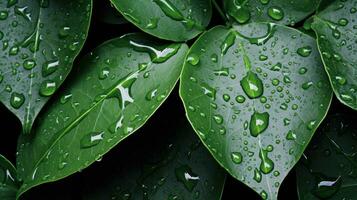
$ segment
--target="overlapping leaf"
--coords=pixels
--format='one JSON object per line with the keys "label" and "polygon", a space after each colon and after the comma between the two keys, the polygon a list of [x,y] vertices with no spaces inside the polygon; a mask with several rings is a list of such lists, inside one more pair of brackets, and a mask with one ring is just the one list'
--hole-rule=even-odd
{"label": "overlapping leaf", "polygon": [[341,102],[353,109],[357,110],[357,41],[357,0],[339,0],[330,5],[324,10],[314,17],[314,22],[312,26],[318,37],[317,39],[319,47],[325,67],[330,79],[332,86],[337,97]]}
{"label": "overlapping leaf", "polygon": [[[182,199],[215,200],[220,199],[223,189],[225,178],[225,172],[212,157],[202,144],[188,123],[170,116],[164,119],[161,118],[154,123],[144,128],[143,134],[128,146],[121,146],[117,154],[114,158],[104,159],[102,164],[94,170],[87,171],[88,175],[85,179],[86,186],[82,193],[85,199],[91,200],[104,199],[135,199],[139,200],[144,199]],[[165,123],[166,128],[162,129],[162,123]]]}
{"label": "overlapping leaf", "polygon": [[239,23],[242,24],[249,22],[272,22],[289,25],[293,25],[302,20],[314,12],[318,5],[321,0],[224,0],[225,8],[228,14]]}
{"label": "overlapping leaf", "polygon": [[25,132],[29,132],[36,117],[44,105],[64,80],[70,71],[72,66],[72,62],[81,49],[87,36],[91,16],[92,0],[81,0],[77,1],[67,0],[36,0],[32,1],[20,0],[0,1],[0,39],[2,43],[2,49],[0,52],[0,101],[18,117],[21,121]]}
{"label": "overlapping leaf", "polygon": [[357,119],[354,114],[344,114],[338,114],[329,116],[316,137],[305,152],[305,155],[300,162],[297,168],[297,181],[298,185],[299,199],[304,200],[309,200],[328,199],[332,200],[349,199],[357,199],[357,153],[356,149],[357,143],[357,127],[356,123]]}
{"label": "overlapping leaf", "polygon": [[59,97],[47,108],[40,117],[32,135],[24,135],[20,138],[18,148],[18,173],[23,182],[19,192],[18,196],[36,185],[57,180],[67,176],[86,167],[101,157],[113,147],[141,127],[169,95],[178,79],[187,49],[186,44],[167,44],[159,43],[145,36],[133,34],[106,42],[84,58],[59,93]]}
{"label": "overlapping leaf", "polygon": [[11,162],[1,155],[0,156],[0,199],[3,200],[14,200],[16,196],[16,193],[18,189],[18,185],[16,177],[16,171],[15,167],[11,164]]}
{"label": "overlapping leaf", "polygon": [[181,78],[180,93],[184,103],[188,117],[201,139],[219,163],[233,176],[255,190],[265,199],[276,199],[280,185],[288,173],[299,159],[321,121],[324,117],[329,107],[332,96],[332,92],[316,46],[316,42],[313,38],[298,31],[287,27],[268,23],[253,23],[246,25],[232,28],[216,27],[201,36],[189,51]]}
{"label": "overlapping leaf", "polygon": [[157,37],[164,39],[175,41],[185,41],[193,38],[203,31],[210,21],[212,13],[211,2],[210,0],[196,0],[192,1],[188,0],[154,0],[150,1],[146,0],[110,0],[113,4],[121,13],[124,17],[142,30]]}

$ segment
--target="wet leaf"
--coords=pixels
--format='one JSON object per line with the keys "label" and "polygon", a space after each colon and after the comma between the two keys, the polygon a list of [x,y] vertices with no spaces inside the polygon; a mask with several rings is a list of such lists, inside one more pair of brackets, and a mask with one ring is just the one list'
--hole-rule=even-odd
{"label": "wet leaf", "polygon": [[56,98],[40,117],[34,129],[34,135],[24,135],[20,138],[18,148],[19,155],[17,160],[19,176],[24,183],[21,187],[18,196],[36,185],[61,179],[80,170],[85,168],[101,157],[117,144],[141,127],[164,101],[170,93],[178,79],[183,61],[187,48],[186,44],[165,44],[156,42],[146,36],[137,34],[133,34],[111,40],[98,47],[91,53],[83,58]]}
{"label": "wet leaf", "polygon": [[[103,199],[130,199],[134,200],[151,199],[180,199],[215,200],[220,199],[222,192],[225,179],[225,172],[217,163],[201,143],[188,123],[170,116],[168,118],[157,120],[156,123],[152,123],[144,128],[140,137],[130,141],[129,145],[120,147],[114,158],[106,159],[104,157],[102,163],[94,170],[89,170],[84,182],[87,183],[83,191],[84,199],[92,200]],[[162,129],[162,123],[165,123],[166,128]]]}
{"label": "wet leaf", "polygon": [[73,1],[71,0],[63,0],[59,1],[49,0],[28,1],[22,0],[6,0],[0,2],[0,39],[2,43],[2,49],[0,53],[1,60],[0,65],[0,101],[20,119],[25,133],[29,133],[36,117],[44,105],[65,79],[71,69],[73,61],[81,49],[87,36],[91,16],[92,0]]}
{"label": "wet leaf", "polygon": [[249,22],[272,22],[289,25],[294,25],[298,22],[302,20],[314,12],[320,0],[260,0],[224,0],[225,7],[227,12],[234,20],[240,24],[243,24]]}
{"label": "wet leaf", "polygon": [[357,61],[356,57],[357,51],[357,1],[353,0],[348,0],[346,1],[336,1],[324,10],[314,17],[314,21],[312,26],[318,37],[317,39],[320,52],[325,65],[326,70],[329,76],[332,87],[338,99],[344,104],[357,111]]}
{"label": "wet leaf", "polygon": [[14,200],[16,197],[16,193],[18,189],[18,185],[16,177],[16,170],[15,168],[10,161],[7,160],[4,156],[0,155],[0,199],[3,200]]}
{"label": "wet leaf", "polygon": [[203,31],[210,21],[212,13],[211,2],[210,0],[196,0],[192,1],[170,0],[155,0],[151,1],[143,0],[110,0],[113,4],[122,15],[129,21],[145,32],[155,36],[159,38],[174,41],[185,41],[193,38]]}
{"label": "wet leaf", "polygon": [[311,37],[291,28],[274,24],[262,23],[254,23],[229,29],[219,26],[212,29],[201,36],[189,50],[181,79],[180,92],[189,119],[200,138],[216,159],[230,174],[253,189],[265,199],[276,199],[281,183],[289,172],[299,159],[317,127],[325,116],[331,102],[332,92],[317,49],[315,40]]}
{"label": "wet leaf", "polygon": [[345,113],[341,114],[330,115],[321,127],[307,150],[305,151],[304,156],[297,166],[297,180],[299,196],[300,200],[309,200],[328,199],[332,200],[349,199],[357,199],[356,189],[357,191],[357,153],[356,149],[357,145],[357,127],[356,123],[357,119],[355,113],[347,114]]}

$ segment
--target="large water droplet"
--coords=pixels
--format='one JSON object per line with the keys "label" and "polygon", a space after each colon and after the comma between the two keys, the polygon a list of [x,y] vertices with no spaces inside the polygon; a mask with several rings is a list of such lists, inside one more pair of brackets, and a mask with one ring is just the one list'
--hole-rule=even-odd
{"label": "large water droplet", "polygon": [[221,54],[224,55],[226,54],[229,49],[229,48],[233,46],[236,38],[236,34],[235,33],[231,31],[226,37],[220,47],[221,49]]}
{"label": "large water droplet", "polygon": [[268,13],[269,17],[271,17],[273,19],[278,21],[283,19],[284,18],[284,14],[283,10],[280,7],[274,6],[268,8]]}
{"label": "large water droplet", "polygon": [[56,82],[55,82],[51,80],[46,80],[41,83],[40,90],[39,92],[41,96],[43,96],[47,97],[53,95],[56,90]]}
{"label": "large water droplet", "polygon": [[243,159],[243,157],[241,153],[239,152],[232,152],[231,154],[231,158],[233,162],[233,163],[238,164],[242,163]]}
{"label": "large water droplet", "polygon": [[267,112],[261,113],[255,111],[253,115],[251,117],[250,123],[249,127],[251,135],[255,137],[256,137],[260,134],[266,130],[269,124],[269,115]]}
{"label": "large water droplet", "polygon": [[240,82],[242,88],[248,97],[252,99],[260,97],[263,93],[263,84],[261,80],[258,76],[258,75],[253,72],[249,71],[246,75]]}
{"label": "large water droplet", "polygon": [[317,179],[315,187],[313,190],[313,194],[317,197],[323,199],[328,199],[328,198],[333,196],[340,188],[342,183],[342,181],[341,177],[335,178],[330,178],[322,177],[321,175],[317,175]]}
{"label": "large water droplet", "polygon": [[167,46],[164,47],[160,46],[161,47],[151,46],[147,45],[138,43],[134,41],[130,41],[130,43],[134,48],[137,51],[142,52],[146,52],[150,55],[152,62],[157,63],[161,63],[165,62],[177,53],[181,46],[181,44],[171,44]]}
{"label": "large water droplet", "polygon": [[260,169],[262,173],[267,174],[268,174],[273,171],[274,167],[274,163],[268,156],[269,151],[264,149],[261,149],[259,153],[259,156],[261,160]]}
{"label": "large water droplet", "polygon": [[103,140],[103,136],[104,132],[91,132],[90,134],[84,135],[80,141],[80,147],[83,148],[89,148],[97,145]]}
{"label": "large water droplet", "polygon": [[24,95],[16,92],[13,92],[11,95],[10,103],[13,108],[17,109],[21,107],[24,103],[25,99]]}
{"label": "large water droplet", "polygon": [[118,81],[118,83],[115,88],[116,89],[112,90],[108,96],[108,98],[117,98],[119,101],[120,108],[123,109],[129,104],[134,102],[134,100],[131,93],[131,90],[133,83],[137,80],[139,73],[137,72],[130,74],[124,78]]}
{"label": "large water droplet", "polygon": [[25,69],[29,70],[33,69],[36,65],[36,63],[33,59],[29,59],[29,60],[24,61],[23,66]]}
{"label": "large water droplet", "polygon": [[175,169],[175,172],[176,178],[179,182],[183,183],[185,187],[188,191],[192,192],[198,183],[200,179],[199,176],[196,175],[189,166],[185,165],[184,165]]}
{"label": "large water droplet", "polygon": [[59,65],[59,60],[50,60],[52,61],[48,61],[43,64],[42,69],[42,76],[46,77],[47,76],[51,75],[53,73],[58,69]]}

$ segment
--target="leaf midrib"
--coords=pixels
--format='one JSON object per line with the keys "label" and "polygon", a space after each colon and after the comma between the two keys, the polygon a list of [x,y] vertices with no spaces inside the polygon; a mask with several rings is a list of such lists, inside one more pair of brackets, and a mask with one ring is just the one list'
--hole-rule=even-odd
{"label": "leaf midrib", "polygon": [[[107,99],[109,95],[117,89],[116,87],[124,82],[122,81],[121,81],[114,85],[114,86],[110,91],[109,89],[106,95],[94,104],[91,104],[88,109],[79,116],[68,125],[65,127],[60,131],[54,134],[54,135],[58,135],[58,133],[60,133],[58,137],[53,142],[50,146],[44,153],[37,162],[32,169],[32,170],[29,171],[32,172],[25,177],[27,177],[32,174],[46,156],[48,153],[60,139],[76,126],[82,120],[94,109],[106,99]],[[141,70],[136,70],[136,71],[129,73],[129,76],[135,73],[141,72],[139,71]],[[151,62],[149,63],[148,64],[148,68],[151,67],[152,62]]]}

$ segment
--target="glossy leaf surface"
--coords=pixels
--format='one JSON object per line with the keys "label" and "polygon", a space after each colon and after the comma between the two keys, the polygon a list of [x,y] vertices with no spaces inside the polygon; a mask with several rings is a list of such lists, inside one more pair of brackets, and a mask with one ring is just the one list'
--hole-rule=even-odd
{"label": "glossy leaf surface", "polygon": [[16,193],[18,189],[18,185],[16,177],[16,171],[15,167],[11,164],[11,162],[7,160],[4,156],[0,155],[0,199],[3,200],[14,200],[16,197]]}
{"label": "glossy leaf surface", "polygon": [[345,1],[336,1],[314,17],[314,22],[312,26],[318,37],[317,39],[319,47],[325,67],[330,79],[332,86],[337,97],[342,103],[356,110],[357,110],[357,45],[357,0],[347,0]]}
{"label": "glossy leaf surface", "polygon": [[57,1],[53,0],[37,0],[33,1],[19,0],[4,0],[0,2],[0,38],[2,45],[0,53],[0,101],[20,119],[25,133],[29,133],[36,117],[45,104],[61,84],[71,70],[73,61],[81,49],[87,36],[91,16],[92,0],[80,0],[78,1],[66,0]]}
{"label": "glossy leaf surface", "polygon": [[23,135],[20,139],[18,147],[19,154],[17,162],[19,177],[23,180],[23,184],[18,195],[37,185],[57,180],[81,170],[100,158],[113,147],[141,127],[169,95],[178,79],[187,49],[186,44],[165,44],[156,42],[144,35],[132,34],[106,42],[81,60],[73,74],[65,84],[57,97],[39,118],[39,122],[34,129],[34,135]]}
{"label": "glossy leaf surface", "polygon": [[337,114],[329,116],[317,133],[316,137],[305,152],[304,155],[305,155],[297,166],[297,180],[299,196],[299,199],[304,200],[309,200],[328,199],[332,200],[349,199],[357,199],[357,155],[356,151],[357,143],[357,133],[356,116],[352,113],[351,115],[345,114]]}
{"label": "glossy leaf surface", "polygon": [[163,39],[174,41],[185,41],[193,38],[203,31],[210,21],[212,13],[211,2],[210,0],[196,0],[192,1],[188,0],[155,0],[151,1],[145,0],[110,0],[113,4],[121,13],[126,19],[147,33]]}
{"label": "glossy leaf surface", "polygon": [[272,22],[282,24],[290,25],[294,25],[298,22],[302,20],[314,12],[318,5],[319,0],[224,0],[225,7],[227,12],[234,20],[240,24],[243,24],[249,22]]}
{"label": "glossy leaf surface", "polygon": [[311,37],[291,28],[274,24],[262,23],[254,23],[229,29],[219,26],[212,29],[200,37],[189,51],[181,78],[180,93],[186,108],[187,116],[201,139],[219,163],[233,176],[253,189],[266,199],[276,199],[280,185],[288,173],[299,159],[318,126],[324,117],[329,107],[332,96],[332,92],[317,49],[315,40]]}

